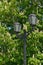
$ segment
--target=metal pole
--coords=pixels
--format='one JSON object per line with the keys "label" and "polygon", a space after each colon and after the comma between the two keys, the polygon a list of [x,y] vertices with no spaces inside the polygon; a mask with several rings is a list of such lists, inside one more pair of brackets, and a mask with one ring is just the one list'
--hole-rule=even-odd
{"label": "metal pole", "polygon": [[26,31],[24,31],[24,65],[26,65]]}

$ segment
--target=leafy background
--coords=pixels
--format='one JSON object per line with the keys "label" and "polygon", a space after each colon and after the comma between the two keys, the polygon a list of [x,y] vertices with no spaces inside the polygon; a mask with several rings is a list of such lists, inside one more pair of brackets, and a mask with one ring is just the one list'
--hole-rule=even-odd
{"label": "leafy background", "polygon": [[[43,65],[43,0],[38,1],[40,0],[0,0],[0,65],[23,65],[23,48],[24,42],[23,44],[23,39],[16,38],[16,34],[14,32],[14,26],[13,28],[14,22],[18,21],[22,24],[26,25],[27,29],[26,27],[26,31],[30,30],[29,31],[31,30],[31,26],[30,26],[28,18],[29,16],[29,14],[34,13],[36,14],[37,18],[38,19],[37,24],[35,28],[36,28],[34,32],[30,33],[31,34],[27,36],[26,42],[27,48],[26,47],[27,53],[26,57],[27,61],[27,65],[40,65],[41,62],[41,65]],[[23,32],[23,31],[24,30],[20,31]]]}

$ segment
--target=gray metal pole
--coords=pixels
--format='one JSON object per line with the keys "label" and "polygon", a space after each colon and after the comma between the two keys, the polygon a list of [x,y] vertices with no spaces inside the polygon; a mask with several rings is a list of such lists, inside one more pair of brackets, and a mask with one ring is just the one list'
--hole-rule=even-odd
{"label": "gray metal pole", "polygon": [[26,65],[26,31],[24,31],[24,65]]}

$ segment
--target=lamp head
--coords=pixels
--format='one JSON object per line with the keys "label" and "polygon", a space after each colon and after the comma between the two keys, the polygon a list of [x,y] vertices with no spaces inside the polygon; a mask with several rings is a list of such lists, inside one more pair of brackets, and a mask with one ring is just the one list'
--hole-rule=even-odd
{"label": "lamp head", "polygon": [[34,25],[32,26],[36,25],[37,19],[35,14],[30,14],[29,17],[29,21],[30,25]]}
{"label": "lamp head", "polygon": [[15,22],[14,25],[14,31],[16,32],[20,32],[22,26],[21,25],[19,22]]}

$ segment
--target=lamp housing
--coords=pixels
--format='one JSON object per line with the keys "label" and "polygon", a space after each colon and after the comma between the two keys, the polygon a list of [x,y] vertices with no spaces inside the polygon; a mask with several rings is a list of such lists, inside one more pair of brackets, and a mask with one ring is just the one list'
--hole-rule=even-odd
{"label": "lamp housing", "polygon": [[34,14],[30,14],[29,17],[29,21],[30,25],[36,25],[37,19],[36,15]]}
{"label": "lamp housing", "polygon": [[20,23],[19,22],[15,22],[14,25],[14,31],[16,32],[20,32],[22,27]]}

